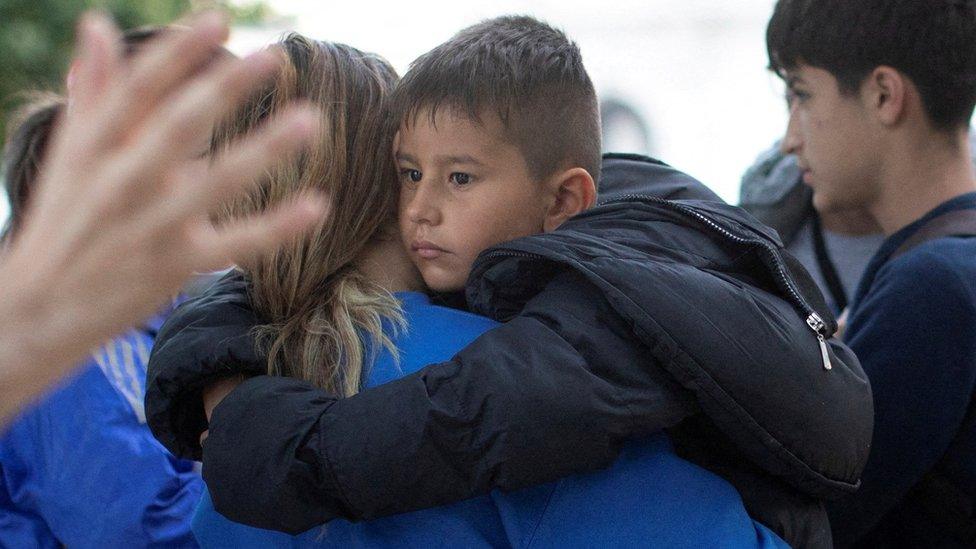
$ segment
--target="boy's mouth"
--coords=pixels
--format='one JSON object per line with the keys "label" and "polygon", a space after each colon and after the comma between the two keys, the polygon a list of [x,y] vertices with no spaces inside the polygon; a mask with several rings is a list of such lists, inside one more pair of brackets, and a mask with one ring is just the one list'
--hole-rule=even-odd
{"label": "boy's mouth", "polygon": [[420,241],[414,241],[411,245],[411,250],[423,259],[434,259],[446,253],[447,251],[428,241]]}

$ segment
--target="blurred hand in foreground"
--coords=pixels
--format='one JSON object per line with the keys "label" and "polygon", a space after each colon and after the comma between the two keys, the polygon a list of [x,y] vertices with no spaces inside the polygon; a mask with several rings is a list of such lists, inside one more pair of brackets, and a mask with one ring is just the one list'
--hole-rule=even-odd
{"label": "blurred hand in foreground", "polygon": [[272,164],[300,150],[316,131],[317,114],[307,106],[295,106],[208,163],[187,160],[215,125],[276,71],[279,59],[266,51],[241,59],[213,59],[212,51],[226,39],[228,30],[221,15],[208,12],[189,21],[189,31],[165,36],[123,65],[118,32],[111,22],[99,15],[87,15],[80,24],[71,103],[40,170],[40,182],[25,225],[0,260],[0,427],[28,402],[70,371],[72,366],[103,341],[148,316],[195,271],[215,269],[270,250],[314,225],[324,214],[326,200],[318,196],[304,196],[276,210],[219,228],[209,223],[209,212],[219,203],[250,184]]}

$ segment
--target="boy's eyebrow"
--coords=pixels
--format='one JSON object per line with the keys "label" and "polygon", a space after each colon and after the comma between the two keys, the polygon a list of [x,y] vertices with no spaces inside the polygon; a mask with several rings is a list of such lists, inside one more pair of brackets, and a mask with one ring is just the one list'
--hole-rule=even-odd
{"label": "boy's eyebrow", "polygon": [[402,162],[407,162],[413,164],[418,164],[417,160],[412,155],[404,153],[397,151],[395,155],[395,160],[399,162],[404,161]]}
{"label": "boy's eyebrow", "polygon": [[[465,164],[483,167],[484,163],[472,156],[468,155],[438,155],[434,158],[436,165],[448,165]],[[417,158],[407,153],[398,152],[394,155],[397,162],[405,162],[413,164],[418,164]]]}
{"label": "boy's eyebrow", "polygon": [[484,166],[484,164],[473,156],[467,155],[439,155],[435,157],[438,164],[442,165],[465,164],[479,166]]}

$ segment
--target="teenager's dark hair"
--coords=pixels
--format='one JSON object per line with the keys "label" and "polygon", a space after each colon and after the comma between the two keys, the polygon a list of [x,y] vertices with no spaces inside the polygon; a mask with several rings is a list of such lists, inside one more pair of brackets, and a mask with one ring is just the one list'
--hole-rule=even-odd
{"label": "teenager's dark hair", "polygon": [[843,93],[855,93],[872,70],[883,65],[889,66],[905,74],[917,87],[930,120],[938,130],[951,131],[968,125],[976,103],[976,0],[778,0],[767,29],[767,48],[771,70],[781,75],[801,63],[827,70],[837,79]]}
{"label": "teenager's dark hair", "polygon": [[493,111],[499,116],[508,138],[523,153],[533,178],[542,179],[565,167],[583,167],[598,181],[601,161],[599,108],[594,87],[584,67],[579,49],[563,32],[533,18],[525,16],[505,16],[484,21],[465,29],[413,62],[394,94],[394,110],[402,123],[411,124],[421,112],[428,112],[432,120],[440,110],[447,108],[476,121]]}

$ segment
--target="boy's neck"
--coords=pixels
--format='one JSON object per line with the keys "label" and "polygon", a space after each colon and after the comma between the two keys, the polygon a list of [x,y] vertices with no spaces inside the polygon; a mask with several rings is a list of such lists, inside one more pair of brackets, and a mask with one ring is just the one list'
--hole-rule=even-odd
{"label": "boy's neck", "polygon": [[976,178],[967,134],[962,131],[956,139],[951,139],[943,134],[928,134],[922,138],[900,140],[886,155],[879,177],[878,193],[872,204],[867,207],[886,235],[890,235],[920,218],[944,202],[966,193],[976,191]]}

